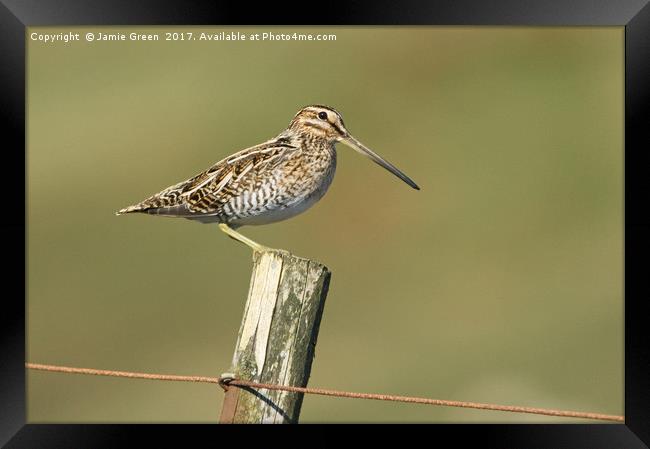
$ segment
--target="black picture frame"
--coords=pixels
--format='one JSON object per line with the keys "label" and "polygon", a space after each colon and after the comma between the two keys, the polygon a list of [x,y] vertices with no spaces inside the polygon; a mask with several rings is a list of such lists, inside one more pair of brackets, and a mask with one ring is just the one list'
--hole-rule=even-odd
{"label": "black picture frame", "polygon": [[0,443],[12,448],[73,448],[124,447],[136,442],[134,433],[146,437],[151,446],[179,433],[194,448],[202,438],[217,445],[226,441],[213,438],[226,430],[224,426],[44,425],[26,424],[25,387],[25,290],[27,283],[25,259],[26,228],[25,161],[25,27],[41,25],[331,25],[468,25],[541,26],[625,26],[625,393],[625,424],[491,425],[437,425],[426,432],[436,441],[451,440],[455,445],[473,442],[481,447],[552,448],[640,448],[650,444],[650,341],[642,304],[650,297],[645,268],[650,222],[644,213],[648,203],[647,148],[650,138],[648,114],[650,90],[650,7],[647,0],[451,0],[432,2],[412,0],[402,2],[361,0],[314,3],[314,13],[308,3],[271,2],[252,5],[245,2],[226,2],[177,0],[113,1],[65,0],[0,0],[0,100],[4,169],[3,219],[0,223],[4,245],[4,295],[0,345]]}

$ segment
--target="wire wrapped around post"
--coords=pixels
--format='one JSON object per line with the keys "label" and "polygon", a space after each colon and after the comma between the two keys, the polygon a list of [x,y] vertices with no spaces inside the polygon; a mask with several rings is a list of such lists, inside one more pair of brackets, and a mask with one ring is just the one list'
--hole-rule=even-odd
{"label": "wire wrapped around post", "polygon": [[[309,377],[322,315],[331,275],[330,271],[318,262],[294,256],[285,251],[274,250],[255,253],[249,293],[231,367],[232,375],[237,378],[249,381],[290,386],[306,387]],[[220,421],[224,423],[298,423],[304,393],[230,386],[227,390]]]}

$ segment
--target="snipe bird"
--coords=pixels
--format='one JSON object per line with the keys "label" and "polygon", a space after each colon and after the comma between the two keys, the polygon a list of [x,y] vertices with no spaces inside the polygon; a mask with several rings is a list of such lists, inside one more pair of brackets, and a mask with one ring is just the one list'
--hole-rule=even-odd
{"label": "snipe bird", "polygon": [[260,144],[240,151],[220,161],[205,171],[189,179],[169,187],[137,204],[122,209],[116,214],[143,213],[171,217],[181,217],[205,223],[217,223],[221,230],[231,237],[249,246],[255,251],[264,251],[269,249],[240,234],[234,229],[246,225],[260,225],[284,220],[303,212],[322,198],[333,180],[336,166],[336,143],[341,142],[366,156],[398,177],[414,189],[420,189],[411,179],[393,165],[365,146],[349,133],[340,114],[333,108],[320,105],[312,105],[303,108],[295,115],[288,127],[276,137]]}

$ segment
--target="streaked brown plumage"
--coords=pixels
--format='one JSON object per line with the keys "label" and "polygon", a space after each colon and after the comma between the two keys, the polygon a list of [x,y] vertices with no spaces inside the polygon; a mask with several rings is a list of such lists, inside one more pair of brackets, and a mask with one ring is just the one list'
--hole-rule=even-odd
{"label": "streaked brown plumage", "polygon": [[218,223],[224,232],[258,250],[264,250],[262,246],[237,233],[234,228],[245,225],[259,225],[283,220],[299,214],[310,207],[324,195],[332,181],[336,167],[336,142],[343,142],[385,167],[412,187],[418,189],[417,185],[399,170],[381,158],[352,137],[346,129],[339,113],[330,107],[313,105],[302,109],[296,114],[286,130],[267,142],[242,150],[218,162],[207,170],[187,180],[169,187],[137,204],[122,209],[116,214],[141,213],[186,218],[208,223]]}

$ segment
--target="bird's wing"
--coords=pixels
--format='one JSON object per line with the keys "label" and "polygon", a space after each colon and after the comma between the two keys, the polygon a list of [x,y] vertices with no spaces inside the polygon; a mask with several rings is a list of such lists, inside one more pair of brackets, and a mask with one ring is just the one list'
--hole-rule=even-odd
{"label": "bird's wing", "polygon": [[124,209],[119,213],[138,212],[146,212],[152,214],[175,216],[212,215],[219,213],[223,205],[248,183],[253,182],[261,170],[267,170],[284,160],[290,154],[298,149],[282,139],[274,139],[261,144],[238,152],[218,162],[207,170],[187,180],[174,185],[167,188],[136,205]]}

